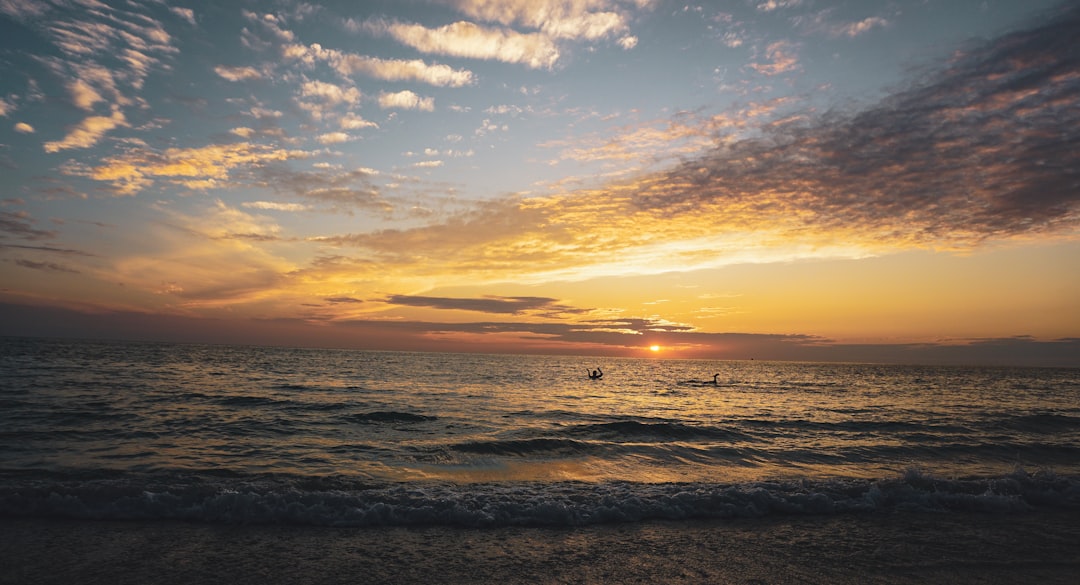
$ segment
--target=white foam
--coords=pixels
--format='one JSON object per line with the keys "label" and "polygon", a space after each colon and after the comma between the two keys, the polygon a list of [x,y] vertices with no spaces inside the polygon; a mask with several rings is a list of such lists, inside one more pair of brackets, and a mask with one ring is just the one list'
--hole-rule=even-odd
{"label": "white foam", "polygon": [[0,486],[0,516],[53,516],[93,519],[173,519],[223,523],[279,523],[346,526],[403,526],[418,525],[501,526],[525,525],[570,526],[655,519],[733,518],[778,515],[824,515],[881,511],[916,511],[1021,512],[1039,507],[1080,507],[1080,479],[1060,477],[1050,472],[1029,473],[1018,471],[1005,476],[968,479],[942,479],[912,469],[899,477],[873,481],[859,479],[797,480],[724,485],[700,483],[676,484],[614,483],[426,484],[349,485],[348,481],[336,481],[336,489],[301,489],[311,481],[278,477],[249,480],[198,480],[175,478],[147,481],[128,478],[90,481],[33,482]]}

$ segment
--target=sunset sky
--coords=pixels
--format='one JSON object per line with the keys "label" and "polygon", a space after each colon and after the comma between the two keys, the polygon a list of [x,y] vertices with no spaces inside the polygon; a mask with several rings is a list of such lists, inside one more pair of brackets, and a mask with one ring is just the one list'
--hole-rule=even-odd
{"label": "sunset sky", "polygon": [[218,2],[57,0],[0,0],[0,334],[368,348],[713,358],[1080,365],[1080,10],[1074,2],[979,0],[738,0],[691,3],[657,0],[439,0]]}

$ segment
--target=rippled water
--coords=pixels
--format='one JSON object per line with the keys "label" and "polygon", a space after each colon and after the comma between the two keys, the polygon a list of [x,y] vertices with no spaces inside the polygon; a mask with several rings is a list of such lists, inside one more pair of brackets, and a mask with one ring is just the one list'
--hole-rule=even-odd
{"label": "rippled water", "polygon": [[[835,510],[882,506],[877,494],[916,490],[898,499],[924,501],[927,493],[962,495],[982,489],[994,504],[1075,503],[1080,472],[1080,371],[1069,369],[975,368],[410,353],[138,343],[0,339],[0,512],[83,515],[263,519],[345,523],[436,521],[482,523],[501,513],[505,522],[584,522],[610,518],[685,517],[767,512],[776,508]],[[749,496],[763,489],[773,503],[764,506]],[[606,375],[590,381],[586,371],[599,365]]]}

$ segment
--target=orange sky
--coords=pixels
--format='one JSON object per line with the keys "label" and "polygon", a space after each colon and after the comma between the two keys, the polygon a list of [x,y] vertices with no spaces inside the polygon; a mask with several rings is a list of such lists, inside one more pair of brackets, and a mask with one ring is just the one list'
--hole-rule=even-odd
{"label": "orange sky", "polygon": [[591,3],[505,1],[498,12],[482,1],[459,0],[372,9],[339,2],[283,2],[254,11],[229,5],[194,9],[177,4],[89,9],[13,1],[0,7],[0,166],[5,169],[0,204],[0,333],[369,348],[684,357],[1080,365],[1080,183],[1080,58],[1072,42],[1080,10],[1052,1],[997,8],[964,1],[947,8],[918,2],[859,8],[825,2],[750,2],[731,7],[673,5],[657,0],[601,0]]}

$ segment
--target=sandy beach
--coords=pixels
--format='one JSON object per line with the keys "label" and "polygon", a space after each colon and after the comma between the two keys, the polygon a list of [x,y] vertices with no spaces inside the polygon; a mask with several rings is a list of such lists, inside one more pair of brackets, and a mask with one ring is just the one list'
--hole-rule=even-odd
{"label": "sandy beach", "polygon": [[681,522],[652,522],[571,528],[339,528],[288,526],[238,526],[169,522],[5,520],[0,543],[0,582],[7,584],[135,583],[145,584],[254,583],[260,584],[411,583],[880,583],[1074,583],[1080,567],[1080,511],[1055,511],[1015,515],[963,514],[860,515]]}

